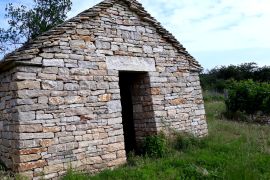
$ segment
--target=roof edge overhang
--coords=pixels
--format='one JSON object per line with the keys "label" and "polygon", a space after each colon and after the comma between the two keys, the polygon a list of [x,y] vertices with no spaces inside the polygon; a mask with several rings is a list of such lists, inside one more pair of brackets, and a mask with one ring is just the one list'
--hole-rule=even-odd
{"label": "roof edge overhang", "polygon": [[19,60],[13,60],[11,61],[0,61],[0,74],[10,70],[11,69],[12,69],[19,66],[27,66],[38,67],[42,67],[42,64],[40,63],[34,63],[28,60],[23,60],[25,61]]}

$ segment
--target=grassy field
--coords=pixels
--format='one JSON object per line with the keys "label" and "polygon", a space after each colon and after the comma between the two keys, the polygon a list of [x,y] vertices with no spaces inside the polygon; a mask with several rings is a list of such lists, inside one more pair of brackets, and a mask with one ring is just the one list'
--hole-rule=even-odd
{"label": "grassy field", "polygon": [[223,101],[208,101],[206,104],[207,116],[209,128],[209,136],[201,140],[195,140],[192,138],[187,141],[188,146],[182,150],[174,150],[165,157],[158,159],[153,159],[144,157],[134,156],[129,158],[129,163],[122,167],[112,170],[107,170],[95,176],[70,172],[63,180],[96,180],[113,179],[117,180],[121,179],[125,180],[130,179],[146,180],[165,179],[227,179],[244,180],[270,179],[270,127],[222,120],[220,114],[225,108]]}

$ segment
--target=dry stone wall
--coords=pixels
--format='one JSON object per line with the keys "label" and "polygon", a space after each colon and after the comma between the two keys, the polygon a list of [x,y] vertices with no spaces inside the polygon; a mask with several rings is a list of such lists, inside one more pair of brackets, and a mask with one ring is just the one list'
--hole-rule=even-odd
{"label": "dry stone wall", "polygon": [[[134,101],[134,110],[140,112],[145,116],[136,117],[140,122],[145,121],[151,124],[149,131],[155,133],[169,126],[177,130],[190,132],[198,136],[207,136],[207,125],[205,119],[205,113],[198,73],[191,68],[189,58],[174,47],[148,22],[144,21],[123,2],[119,2],[99,12],[97,16],[89,18],[87,12],[78,16],[63,24],[59,27],[33,41],[25,57],[30,59],[28,66],[22,66],[1,74],[0,102],[1,160],[14,171],[21,172],[34,179],[50,179],[60,177],[70,167],[95,172],[103,169],[117,166],[126,162],[126,156],[122,121],[119,82],[119,67],[124,68],[123,59],[130,59],[131,62],[126,64],[130,71],[140,71],[136,58],[145,64],[141,71],[147,71],[148,86],[137,86],[138,92],[146,91],[148,96],[141,94],[146,99]],[[111,61],[116,60],[108,57],[119,57],[119,66],[111,66]],[[140,131],[142,127],[138,124],[136,131],[143,137],[147,131]],[[138,119],[144,117],[149,119]]]}

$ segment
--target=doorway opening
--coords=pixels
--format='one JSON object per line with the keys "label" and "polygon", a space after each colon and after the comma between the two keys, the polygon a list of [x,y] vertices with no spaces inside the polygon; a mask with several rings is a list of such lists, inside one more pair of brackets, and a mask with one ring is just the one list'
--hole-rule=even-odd
{"label": "doorway opening", "polygon": [[121,100],[122,110],[122,116],[124,135],[126,154],[132,151],[136,153],[141,153],[140,147],[143,140],[146,136],[156,133],[156,126],[154,117],[152,100],[151,96],[150,85],[150,79],[148,73],[144,72],[137,72],[119,71],[119,83]]}

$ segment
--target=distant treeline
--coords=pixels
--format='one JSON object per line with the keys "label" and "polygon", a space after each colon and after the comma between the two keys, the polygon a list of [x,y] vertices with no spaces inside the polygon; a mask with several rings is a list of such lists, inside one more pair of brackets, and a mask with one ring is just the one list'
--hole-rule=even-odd
{"label": "distant treeline", "polygon": [[241,81],[250,79],[257,82],[270,82],[270,66],[259,67],[256,63],[252,62],[253,63],[245,63],[237,66],[233,65],[217,67],[213,69],[206,72],[201,73],[200,77],[201,81],[202,88],[205,90],[217,91],[218,92],[223,92],[226,87],[231,80]]}

